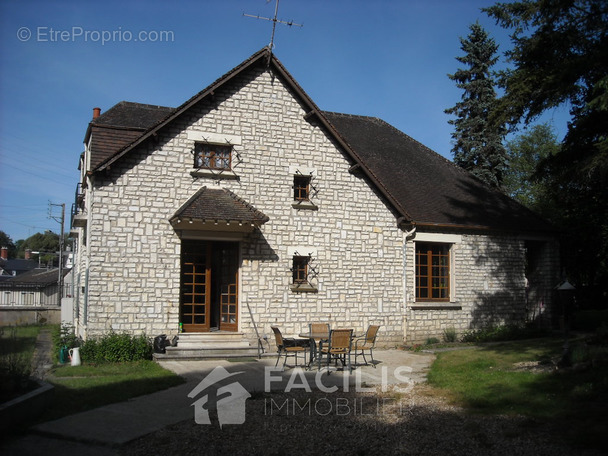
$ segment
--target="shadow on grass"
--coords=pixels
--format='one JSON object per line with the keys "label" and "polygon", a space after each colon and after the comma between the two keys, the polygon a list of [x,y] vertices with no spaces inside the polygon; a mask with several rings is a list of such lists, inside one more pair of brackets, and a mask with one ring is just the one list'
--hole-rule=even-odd
{"label": "shadow on grass", "polygon": [[[605,411],[608,407],[608,365],[604,362],[577,368],[556,370],[554,363],[561,358],[564,340],[556,338],[485,344],[473,352],[447,355],[438,361],[438,369],[429,376],[431,382],[447,391],[450,397],[474,413],[487,414],[521,414],[532,418],[545,420],[559,434],[575,443],[601,448],[605,441],[605,430],[608,426]],[[538,361],[546,366],[545,370],[516,370],[513,365],[523,361]]]}
{"label": "shadow on grass", "polygon": [[[116,372],[101,372],[99,376],[91,375],[83,376],[51,376],[47,381],[54,385],[55,391],[53,402],[51,406],[34,424],[57,419],[65,416],[82,412],[106,405],[127,400],[139,396],[152,393],[185,383],[184,379],[159,367],[151,372],[141,372],[136,362],[130,368],[128,363],[122,366],[122,373],[120,367],[115,368]],[[69,367],[65,369],[73,369]]]}

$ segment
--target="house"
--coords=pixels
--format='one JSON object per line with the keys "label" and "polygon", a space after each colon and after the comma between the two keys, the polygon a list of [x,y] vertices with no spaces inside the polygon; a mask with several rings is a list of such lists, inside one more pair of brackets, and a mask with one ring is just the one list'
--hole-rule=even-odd
{"label": "house", "polygon": [[[60,323],[60,297],[58,281],[59,277],[59,268],[35,268],[0,281],[0,326],[6,326],[13,325],[46,323]],[[65,278],[70,269],[65,269],[61,271]],[[66,286],[62,297],[66,296],[69,291]]]}
{"label": "house", "polygon": [[7,279],[32,270],[38,267],[40,262],[30,259],[31,252],[26,249],[25,255],[25,259],[8,259],[8,247],[1,247],[0,264],[0,280]]}
{"label": "house", "polygon": [[270,50],[264,48],[175,109],[122,101],[101,114],[97,107],[87,128],[80,163],[81,178],[72,215],[72,235],[76,240],[74,323],[80,336],[95,336],[111,330],[148,334],[203,333],[236,334],[251,342],[270,333],[270,325],[279,325],[284,333],[299,334],[313,321],[329,322],[334,327],[351,327],[360,333],[370,324],[381,324],[380,341],[386,344],[414,343],[441,336],[447,327],[460,333],[473,327],[541,318],[548,322],[559,263],[555,231],[543,219],[380,119],[321,111]]}

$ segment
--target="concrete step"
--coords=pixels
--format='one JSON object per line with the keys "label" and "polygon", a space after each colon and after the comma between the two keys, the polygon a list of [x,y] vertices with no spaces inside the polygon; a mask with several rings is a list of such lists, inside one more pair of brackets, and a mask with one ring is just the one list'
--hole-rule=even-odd
{"label": "concrete step", "polygon": [[167,360],[171,359],[182,360],[196,360],[218,358],[257,357],[258,353],[257,347],[253,345],[245,338],[243,333],[216,331],[217,332],[200,333],[179,333],[176,347],[166,347],[166,353],[162,354],[154,354],[154,358],[158,360]]}
{"label": "concrete step", "polygon": [[223,349],[245,349],[250,347],[249,341],[245,339],[243,333],[233,333],[221,332],[200,333],[182,333],[178,335],[177,346],[178,348],[189,349]]}
{"label": "concrete step", "polygon": [[231,358],[258,357],[258,350],[252,347],[236,348],[182,348],[178,347],[167,347],[165,354],[155,353],[154,356],[154,360],[199,360],[223,358],[221,359]]}

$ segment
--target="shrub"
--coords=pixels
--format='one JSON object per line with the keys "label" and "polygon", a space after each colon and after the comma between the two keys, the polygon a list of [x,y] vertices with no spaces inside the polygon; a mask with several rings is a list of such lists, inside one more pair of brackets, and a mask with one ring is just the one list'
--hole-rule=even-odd
{"label": "shrub", "polygon": [[456,329],[453,327],[448,327],[450,328],[446,328],[443,332],[443,337],[445,342],[448,343],[453,343],[457,341],[457,336]]}
{"label": "shrub", "polygon": [[465,331],[461,339],[462,342],[469,342],[478,343],[483,342],[502,341],[522,339],[542,336],[547,334],[541,329],[540,329],[529,326],[517,325],[504,325],[500,326],[493,326]]}
{"label": "shrub", "polygon": [[62,323],[61,326],[56,327],[52,334],[53,343],[55,348],[55,352],[58,353],[61,348],[65,347],[69,349],[77,347],[81,345],[81,339],[75,335],[75,329],[73,325],[68,323]]}
{"label": "shrub", "polygon": [[24,349],[22,341],[17,333],[17,328],[12,327],[8,329],[8,334],[4,336],[4,330],[2,331],[0,357],[0,391],[10,393],[23,390],[27,387],[32,368],[31,365],[31,357]]}
{"label": "shrub", "polygon": [[439,343],[440,342],[439,339],[438,339],[434,337],[428,337],[426,341],[426,345],[430,345]]}
{"label": "shrub", "polygon": [[82,344],[81,351],[81,357],[84,361],[92,363],[117,362],[122,362],[152,359],[152,354],[153,350],[151,341],[143,334],[136,336],[124,333],[119,334],[113,331],[97,339],[93,338],[88,339]]}

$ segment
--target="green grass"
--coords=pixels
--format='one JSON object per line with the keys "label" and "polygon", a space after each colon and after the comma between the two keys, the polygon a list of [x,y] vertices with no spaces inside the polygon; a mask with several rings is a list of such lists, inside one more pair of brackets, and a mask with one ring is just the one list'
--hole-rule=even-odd
{"label": "green grass", "polygon": [[36,325],[30,325],[32,326],[9,327],[0,327],[0,355],[15,354],[26,356],[31,360],[34,351],[36,340],[40,331],[41,327]]}
{"label": "green grass", "polygon": [[184,383],[184,379],[163,368],[153,361],[136,361],[121,363],[111,363],[95,365],[69,366],[56,367],[51,372],[48,381],[55,386],[55,393],[53,404],[47,412],[41,417],[40,421],[47,421],[109,404],[126,400],[133,397],[151,393]]}
{"label": "green grass", "polygon": [[0,328],[0,404],[9,401],[34,388],[35,384],[29,380],[33,355],[37,338],[40,331],[40,326],[24,326],[20,327],[4,327]]}
{"label": "green grass", "polygon": [[537,373],[513,370],[514,363],[526,361],[546,361],[560,357],[564,340],[545,338],[526,341],[507,342],[480,347],[476,349],[462,350],[440,353],[428,376],[429,383],[443,392],[452,402],[465,407],[475,413],[498,414],[519,414],[550,421],[564,436],[573,438],[576,443],[598,444],[603,441],[607,421],[605,411],[608,405],[608,367],[605,363],[583,371],[574,370],[561,373]]}

